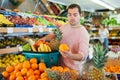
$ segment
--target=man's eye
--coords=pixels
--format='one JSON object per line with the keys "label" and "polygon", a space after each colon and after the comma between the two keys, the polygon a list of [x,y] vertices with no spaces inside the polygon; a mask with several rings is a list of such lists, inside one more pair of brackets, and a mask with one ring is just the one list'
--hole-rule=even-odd
{"label": "man's eye", "polygon": [[78,14],[74,14],[74,17],[78,16],[76,15]]}
{"label": "man's eye", "polygon": [[68,16],[71,16],[69,13]]}

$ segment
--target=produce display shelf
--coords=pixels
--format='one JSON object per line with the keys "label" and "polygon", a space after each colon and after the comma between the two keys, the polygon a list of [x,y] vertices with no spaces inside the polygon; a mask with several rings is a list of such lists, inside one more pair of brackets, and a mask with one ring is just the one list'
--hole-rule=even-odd
{"label": "produce display shelf", "polygon": [[118,45],[109,45],[109,48],[116,47],[120,46]]}
{"label": "produce display shelf", "polygon": [[[108,39],[120,39],[120,37],[108,37]],[[91,39],[100,39],[100,37],[98,36],[94,36],[94,37],[89,38]]]}
{"label": "produce display shelf", "polygon": [[52,32],[50,31],[54,28],[44,28],[40,27],[39,29],[39,27],[27,28],[16,28],[12,27],[6,28],[1,27],[0,29],[0,33],[14,33],[27,32]]}
{"label": "produce display shelf", "polygon": [[[120,30],[120,27],[109,27],[106,29],[111,30]],[[101,28],[86,28],[89,30],[99,30]]]}
{"label": "produce display shelf", "polygon": [[109,37],[109,39],[120,39],[120,37]]}
{"label": "produce display shelf", "polygon": [[18,47],[14,47],[8,48],[0,49],[0,54],[4,54],[9,53],[22,51],[22,47],[20,46]]}

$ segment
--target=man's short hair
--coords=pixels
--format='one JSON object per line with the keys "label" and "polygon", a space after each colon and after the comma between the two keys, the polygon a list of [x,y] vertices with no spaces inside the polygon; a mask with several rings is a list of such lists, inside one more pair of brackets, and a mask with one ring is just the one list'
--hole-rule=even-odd
{"label": "man's short hair", "polygon": [[79,13],[81,13],[81,9],[79,5],[77,4],[72,4],[68,6],[67,11],[67,13],[69,9],[78,8]]}

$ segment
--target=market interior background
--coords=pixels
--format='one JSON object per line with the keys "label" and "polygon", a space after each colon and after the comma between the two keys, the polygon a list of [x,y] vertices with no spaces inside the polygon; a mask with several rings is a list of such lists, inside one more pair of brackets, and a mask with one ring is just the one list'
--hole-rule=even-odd
{"label": "market interior background", "polygon": [[[110,52],[106,55],[109,57],[107,60],[106,66],[110,66],[111,67],[106,67],[106,71],[107,71],[111,74],[106,76],[112,78],[107,80],[120,80],[118,77],[120,76],[116,73],[120,73],[120,46],[119,48],[120,44],[120,0],[0,0],[0,6],[1,12],[3,8],[4,9],[9,12],[10,10],[18,12],[25,12],[29,14],[35,13],[37,15],[40,15],[46,19],[48,22],[44,21],[46,20],[41,20],[41,16],[37,17],[39,18],[38,20],[44,23],[45,26],[47,24],[48,27],[52,25],[52,26],[56,25],[60,27],[62,25],[67,22],[66,13],[67,15],[66,10],[67,6],[72,3],[76,3],[80,5],[82,10],[82,13],[81,24],[84,25],[90,34],[90,42],[94,44],[94,43],[99,41],[99,34],[98,36],[99,24],[101,23],[105,24],[108,29],[110,33],[109,38],[108,36],[109,42],[109,48]],[[16,42],[19,41],[19,39],[17,39],[19,36],[28,35],[33,39],[37,37],[41,38],[39,37],[46,35],[46,33],[43,35],[39,34],[40,31],[41,33],[41,29],[38,30],[34,29],[33,30],[35,33],[35,34],[31,34],[31,29],[24,28],[26,29],[24,30],[22,28],[19,35],[19,30],[16,29],[15,33],[14,35],[14,31],[12,32],[8,31],[12,29],[6,29],[10,26],[9,25],[5,25],[5,29],[4,27],[3,30],[0,24],[0,36],[5,37],[4,39],[0,38],[0,57],[5,54],[17,52],[18,50],[22,50],[18,47],[23,44],[25,43],[21,42]],[[84,78],[89,75],[90,76],[92,76],[87,73],[89,70],[89,66],[93,65],[93,61],[91,60],[93,57],[93,55],[89,54],[90,58],[86,64],[85,63],[85,67],[83,75]],[[3,65],[3,66],[1,67],[9,65],[8,64],[4,65],[6,61],[10,61],[5,59],[11,56],[8,55],[4,58],[0,58],[3,64],[0,64],[0,66]],[[10,38],[12,40],[10,45],[8,46],[7,46]],[[97,75],[99,71],[95,71],[95,73],[93,69],[93,74]],[[56,24],[51,24],[52,21],[53,23],[55,19],[56,20]],[[11,34],[8,33],[13,33],[14,38],[11,38]],[[0,72],[4,71],[6,69],[0,69]],[[11,49],[11,45],[13,47],[14,44],[14,48]],[[27,32],[27,34],[24,33],[24,31]],[[12,59],[14,60],[13,58],[14,54],[13,56],[12,54]],[[102,63],[103,62],[104,64],[104,61],[100,62]],[[87,80],[88,79],[83,79],[83,80]],[[19,20],[18,18],[18,22],[20,22]],[[14,42],[15,42],[17,43],[11,43]],[[11,15],[11,14],[12,13],[8,14]],[[20,56],[19,56],[20,58],[22,57]],[[104,55],[103,59],[105,57]],[[23,60],[23,59],[24,58],[20,59]],[[38,34],[36,34],[37,33],[38,31]],[[5,46],[3,45],[6,44]],[[100,60],[99,58],[97,59]],[[17,44],[17,48],[16,46]],[[98,62],[99,65],[99,61]]]}

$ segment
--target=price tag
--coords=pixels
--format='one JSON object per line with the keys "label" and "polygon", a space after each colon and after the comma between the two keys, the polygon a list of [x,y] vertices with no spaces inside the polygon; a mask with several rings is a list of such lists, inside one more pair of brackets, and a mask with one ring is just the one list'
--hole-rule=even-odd
{"label": "price tag", "polygon": [[32,28],[28,28],[28,32],[32,33],[33,32]]}
{"label": "price tag", "polygon": [[7,28],[7,33],[13,33],[13,28]]}
{"label": "price tag", "polygon": [[44,32],[43,28],[39,28],[39,32]]}
{"label": "price tag", "polygon": [[22,47],[21,46],[19,47],[18,48],[19,51],[23,51]]}
{"label": "price tag", "polygon": [[96,28],[92,28],[92,30],[96,30]]}
{"label": "price tag", "polygon": [[49,28],[49,32],[52,32],[53,28]]}
{"label": "price tag", "polygon": [[116,39],[116,37],[111,37],[112,39]]}

